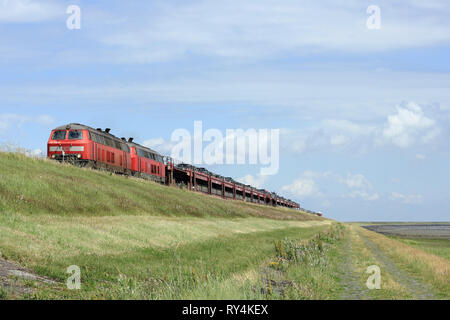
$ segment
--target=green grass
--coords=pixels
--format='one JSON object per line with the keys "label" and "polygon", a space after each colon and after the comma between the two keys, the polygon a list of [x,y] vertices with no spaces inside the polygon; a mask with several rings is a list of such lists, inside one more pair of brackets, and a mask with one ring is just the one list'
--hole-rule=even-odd
{"label": "green grass", "polygon": [[[41,299],[216,299],[243,299],[261,298],[261,294],[254,290],[263,266],[273,254],[273,242],[284,238],[307,239],[330,226],[331,221],[312,215],[284,208],[267,207],[238,201],[224,200],[175,188],[171,188],[147,181],[78,168],[45,160],[31,159],[15,154],[0,152],[0,249],[4,258],[17,262],[43,276],[50,277],[58,281],[57,285],[36,284],[34,293],[22,298]],[[81,268],[82,290],[68,290],[65,285],[67,266],[77,265]]]}
{"label": "green grass", "polygon": [[9,295],[8,291],[4,288],[0,286],[0,300],[4,300],[8,299]]}
{"label": "green grass", "polygon": [[[395,239],[361,228],[358,233],[362,234],[375,243],[381,251],[391,259],[402,273],[406,274],[420,282],[428,285],[435,298],[440,299],[448,299],[450,292],[450,282],[448,281],[450,274],[450,261],[444,257],[440,256],[418,247],[406,243],[399,239]],[[414,298],[418,292],[410,292]]]}
{"label": "green grass", "polygon": [[[41,274],[49,276],[62,282],[69,276],[64,272],[69,265],[77,265],[81,267],[82,283],[82,290],[71,291],[62,286],[44,288],[31,298],[40,298],[127,299],[179,299],[252,298],[253,293],[242,289],[246,283],[232,278],[250,272],[258,273],[260,266],[272,253],[274,241],[281,238],[290,237],[301,239],[310,237],[327,226],[318,226],[309,228],[288,228],[276,230],[229,235],[167,247],[150,246],[106,253],[93,253],[81,250],[72,255],[65,254],[63,250],[55,249],[40,257],[24,255],[21,251],[21,256],[25,263]],[[14,258],[18,257],[14,253],[21,249],[5,251]]]}
{"label": "green grass", "polygon": [[[415,297],[375,255],[360,236],[364,235],[372,240],[400,269],[431,285],[438,298],[448,298],[448,242],[440,240],[418,239],[399,239],[395,241],[353,225],[339,226],[330,220],[285,208],[276,208],[217,198],[161,185],[148,181],[78,168],[45,160],[31,159],[18,154],[0,153],[0,248],[3,258],[16,262],[42,276],[50,277],[59,283],[52,285],[20,279],[8,282],[33,291],[22,296],[13,290],[0,288],[0,299],[284,299],[328,299],[349,298],[348,287],[367,299],[406,299]],[[383,277],[383,290],[367,292],[365,285],[367,265],[381,265]],[[70,290],[66,288],[67,268],[75,264],[81,268],[81,290]]]}
{"label": "green grass", "polygon": [[341,241],[344,236],[344,227],[339,224],[333,226],[325,232],[319,232],[312,238],[306,241],[301,239],[286,239],[275,243],[275,248],[276,256],[268,265],[265,273],[263,277],[263,286],[266,294],[266,298],[275,299],[287,299],[291,300],[306,299],[337,299],[344,288],[339,277],[339,266],[341,262],[340,247],[341,249]]}
{"label": "green grass", "polygon": [[175,188],[171,188],[141,179],[129,178],[104,172],[82,169],[68,165],[40,159],[31,159],[19,154],[0,152],[0,212],[6,212],[36,214],[54,214],[60,216],[90,216],[135,215],[139,214],[144,215],[209,217],[237,217],[260,216],[286,220],[324,220],[320,217],[280,207],[274,208],[238,201],[224,200],[201,194]]}
{"label": "green grass", "polygon": [[392,237],[389,237],[409,245],[423,250],[432,254],[437,255],[450,260],[450,239],[430,238],[410,238],[390,236]]}

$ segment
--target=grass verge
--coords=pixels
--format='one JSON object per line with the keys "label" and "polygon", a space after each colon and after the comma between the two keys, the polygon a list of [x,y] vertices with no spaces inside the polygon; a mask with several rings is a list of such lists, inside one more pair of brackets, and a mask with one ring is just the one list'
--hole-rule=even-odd
{"label": "grass verge", "polygon": [[359,227],[359,232],[372,241],[398,266],[398,268],[409,274],[413,277],[431,286],[431,288],[436,298],[448,299],[450,295],[450,262],[445,258],[432,254],[420,249],[411,246],[401,242]]}
{"label": "grass verge", "polygon": [[390,236],[393,239],[404,243],[408,245],[425,251],[434,255],[437,255],[450,260],[450,239],[432,238],[410,238]]}
{"label": "grass verge", "polygon": [[209,217],[244,217],[253,216],[284,220],[323,220],[323,218],[286,208],[265,206],[239,201],[226,200],[202,194],[176,188],[171,188],[149,181],[121,176],[95,170],[84,169],[43,159],[32,159],[19,154],[0,152],[0,212],[39,214],[54,214],[60,216],[83,216],[144,215]]}

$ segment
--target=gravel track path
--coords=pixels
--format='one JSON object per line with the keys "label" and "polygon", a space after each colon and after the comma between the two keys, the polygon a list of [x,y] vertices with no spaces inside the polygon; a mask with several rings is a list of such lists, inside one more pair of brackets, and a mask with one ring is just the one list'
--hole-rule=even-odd
{"label": "gravel track path", "polygon": [[0,289],[5,290],[11,294],[21,295],[30,293],[34,292],[32,288],[21,283],[15,280],[14,278],[37,281],[49,284],[55,284],[56,282],[50,279],[39,276],[33,273],[33,272],[22,267],[17,264],[7,261],[0,257]]}
{"label": "gravel track path", "polygon": [[434,299],[434,296],[431,291],[429,286],[415,279],[410,275],[406,272],[399,269],[391,259],[384,253],[378,247],[375,243],[360,233],[358,231],[358,234],[365,243],[372,253],[376,259],[378,261],[383,264],[387,272],[394,276],[398,282],[411,292],[412,296],[419,300],[423,300]]}
{"label": "gravel track path", "polygon": [[343,277],[342,282],[345,288],[345,292],[342,294],[341,299],[346,300],[362,300],[367,299],[367,287],[361,284],[359,280],[359,277],[355,270],[353,263],[352,252],[352,241],[348,236],[344,244],[343,253],[345,256],[345,261],[342,266],[343,272]]}

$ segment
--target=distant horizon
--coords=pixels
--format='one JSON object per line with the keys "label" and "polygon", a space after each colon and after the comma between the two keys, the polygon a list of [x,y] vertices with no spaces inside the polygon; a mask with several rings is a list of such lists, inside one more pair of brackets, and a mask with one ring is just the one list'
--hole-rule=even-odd
{"label": "distant horizon", "polygon": [[379,223],[443,223],[447,224],[448,222],[450,225],[450,221],[343,221],[341,222],[352,223],[372,223],[370,222]]}

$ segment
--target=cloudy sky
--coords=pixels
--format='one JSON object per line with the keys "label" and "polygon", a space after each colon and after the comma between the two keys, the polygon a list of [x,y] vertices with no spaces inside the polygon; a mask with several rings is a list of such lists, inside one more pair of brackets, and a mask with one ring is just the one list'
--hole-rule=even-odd
{"label": "cloudy sky", "polygon": [[[445,0],[365,1],[361,0],[333,1],[270,0],[148,1],[58,1],[0,0],[0,145],[25,147],[36,154],[45,149],[51,128],[70,122],[79,122],[95,127],[110,127],[117,136],[130,136],[164,153],[169,152],[171,134],[175,129],[184,128],[192,132],[195,120],[202,120],[204,128],[231,129],[280,129],[280,169],[277,175],[261,176],[258,165],[216,165],[208,168],[279,193],[300,202],[303,207],[323,212],[328,216],[340,220],[449,221],[450,215],[450,131],[450,4]],[[68,5],[78,5],[81,11],[80,29],[68,29]],[[381,29],[369,29],[367,8],[372,5],[380,7]]]}

